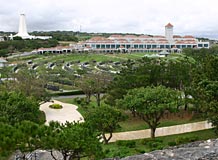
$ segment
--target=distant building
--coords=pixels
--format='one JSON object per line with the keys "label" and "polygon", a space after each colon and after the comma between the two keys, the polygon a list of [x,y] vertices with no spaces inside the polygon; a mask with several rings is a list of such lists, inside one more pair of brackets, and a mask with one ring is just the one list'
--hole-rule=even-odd
{"label": "distant building", "polygon": [[45,39],[43,40],[48,39],[53,38],[50,36],[39,36],[29,35],[27,31],[26,21],[25,16],[25,14],[20,14],[19,29],[17,34],[11,37],[13,40],[13,37],[17,37],[17,36],[22,38],[23,39]]}
{"label": "distant building", "polygon": [[3,41],[4,41],[4,37],[0,36],[0,42]]}
{"label": "distant building", "polygon": [[70,46],[56,46],[58,47],[46,48],[40,48],[32,51],[32,53],[44,54],[45,53],[69,53],[73,51],[74,49],[75,51],[75,48]]}
{"label": "distant building", "polygon": [[94,37],[84,42],[83,43],[83,48],[89,48],[89,50],[92,50],[102,52],[112,52],[116,51],[131,52],[159,52],[165,50],[169,52],[181,52],[182,49],[187,48],[209,48],[209,42],[205,42],[199,41],[195,38],[192,36],[188,35],[184,36],[174,35],[173,32],[173,25],[169,23],[165,26],[165,36],[161,36],[155,35],[151,36],[145,35],[135,36],[137,35],[112,35],[108,38],[102,37]]}

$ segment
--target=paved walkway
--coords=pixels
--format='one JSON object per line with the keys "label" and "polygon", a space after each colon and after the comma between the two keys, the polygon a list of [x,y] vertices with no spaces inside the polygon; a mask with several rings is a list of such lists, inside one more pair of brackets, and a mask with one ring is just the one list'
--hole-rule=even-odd
{"label": "paved walkway", "polygon": [[[203,122],[190,123],[186,124],[178,125],[167,127],[157,128],[156,131],[156,137],[163,136],[178,134],[184,133],[191,132],[208,129],[212,128],[211,124],[206,121],[201,121]],[[137,139],[150,138],[150,129],[145,129],[147,130],[142,130],[125,132],[113,133],[112,140],[111,138],[110,142],[114,142],[118,140],[133,140]]]}
{"label": "paved walkway", "polygon": [[59,121],[61,123],[65,123],[66,121],[70,122],[77,121],[83,122],[84,120],[82,116],[77,110],[78,107],[72,104],[65,103],[55,100],[54,99],[54,103],[62,105],[64,107],[61,109],[53,109],[49,108],[49,105],[54,104],[51,102],[47,102],[43,104],[40,105],[40,110],[44,111],[46,116],[46,124],[47,124],[51,121]]}
{"label": "paved walkway", "polygon": [[[83,122],[84,120],[82,116],[77,110],[78,107],[72,104],[65,103],[55,100],[54,99],[54,103],[55,103],[60,104],[64,107],[61,109],[53,109],[49,108],[49,104],[54,104],[51,102],[47,102],[41,105],[40,106],[40,110],[44,111],[46,115],[46,123],[47,125],[49,121],[58,121],[61,123],[65,123],[66,121],[70,122],[77,121]],[[206,121],[202,121],[202,122],[191,123],[166,127],[158,128],[156,130],[156,134],[155,132],[156,137],[163,136],[178,134],[203,130],[212,128],[211,124]],[[114,142],[118,140],[133,140],[138,139],[149,138],[150,136],[150,129],[145,129],[147,130],[142,130],[125,132],[113,133],[112,140],[111,138],[110,142]]]}

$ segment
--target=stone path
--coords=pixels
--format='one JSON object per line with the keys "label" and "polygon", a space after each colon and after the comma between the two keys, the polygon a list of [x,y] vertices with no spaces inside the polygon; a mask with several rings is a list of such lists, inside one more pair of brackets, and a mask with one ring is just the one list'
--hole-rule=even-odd
{"label": "stone path", "polygon": [[[212,128],[211,124],[206,121],[202,121],[202,122],[191,123],[179,125],[172,126],[159,128],[156,129],[156,137],[163,136],[178,134],[184,133],[191,132],[208,129]],[[150,129],[145,129],[147,130],[142,130],[125,132],[113,133],[112,140],[111,138],[110,142],[114,142],[118,140],[133,140],[137,139],[150,138]]]}
{"label": "stone path", "polygon": [[66,121],[70,122],[77,121],[83,122],[84,120],[82,116],[77,110],[78,107],[72,104],[65,103],[55,100],[54,99],[54,103],[62,105],[64,107],[61,109],[53,109],[49,108],[49,105],[54,104],[51,102],[47,102],[43,104],[40,105],[40,110],[44,111],[46,115],[46,124],[47,124],[51,121],[59,121],[61,123],[65,123]]}

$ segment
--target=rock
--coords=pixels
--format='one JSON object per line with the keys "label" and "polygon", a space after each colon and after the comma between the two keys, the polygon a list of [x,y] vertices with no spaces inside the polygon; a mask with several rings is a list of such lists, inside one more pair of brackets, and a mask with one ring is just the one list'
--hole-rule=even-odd
{"label": "rock", "polygon": [[149,153],[146,153],[141,155],[131,156],[125,158],[119,159],[122,160],[160,160],[158,159],[165,160],[218,160],[218,140],[216,139],[212,139],[214,140],[201,141],[193,142],[191,143],[178,146],[170,147],[167,149],[154,151]]}

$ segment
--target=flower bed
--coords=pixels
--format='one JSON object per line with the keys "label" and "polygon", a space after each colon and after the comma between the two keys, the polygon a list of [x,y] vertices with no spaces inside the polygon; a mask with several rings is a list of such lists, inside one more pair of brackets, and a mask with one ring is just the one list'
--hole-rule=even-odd
{"label": "flower bed", "polygon": [[58,104],[53,104],[49,105],[49,108],[56,109],[62,109],[64,107],[62,105]]}

